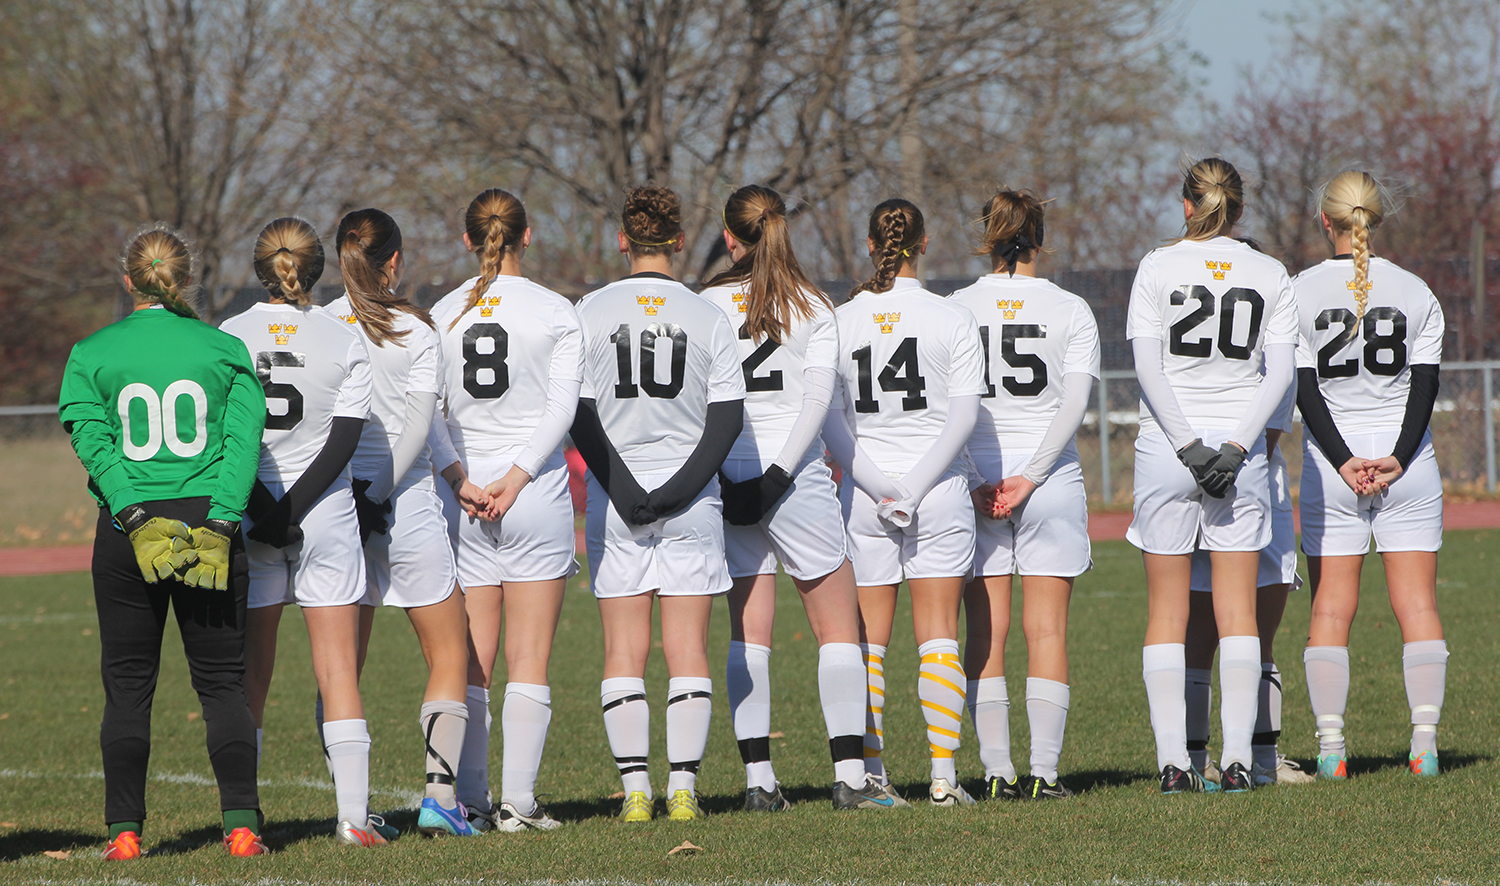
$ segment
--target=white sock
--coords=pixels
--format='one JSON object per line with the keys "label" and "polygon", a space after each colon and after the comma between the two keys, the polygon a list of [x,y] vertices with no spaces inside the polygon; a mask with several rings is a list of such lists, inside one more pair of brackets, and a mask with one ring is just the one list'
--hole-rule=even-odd
{"label": "white sock", "polygon": [[422,703],[419,723],[424,736],[427,774],[426,797],[433,799],[443,808],[452,809],[456,803],[455,788],[467,724],[468,710],[465,702],[453,700],[435,700]]}
{"label": "white sock", "polygon": [[706,747],[712,715],[712,683],[710,678],[676,677],[669,679],[666,719],[666,735],[667,755],[670,768],[667,791],[669,796],[680,790],[694,790],[698,771]]}
{"label": "white sock", "polygon": [[263,743],[263,736],[264,732],[263,728],[256,728],[256,750],[257,770],[259,767],[262,755]]}
{"label": "white sock", "polygon": [[745,768],[747,787],[758,787],[768,791],[774,790],[776,781],[769,750],[770,716],[770,702],[769,647],[740,641],[731,641],[726,664],[726,681],[734,731]]}
{"label": "white sock", "polygon": [[1008,783],[1015,783],[1016,775],[1010,754],[1009,705],[1005,676],[966,681],[966,700],[979,749],[979,755],[987,779],[997,777]]}
{"label": "white sock", "polygon": [[1256,716],[1261,670],[1260,643],[1258,635],[1221,637],[1219,642],[1222,746],[1220,760],[1221,770],[1237,762],[1250,772],[1253,762],[1251,743]]}
{"label": "white sock", "polygon": [[1206,769],[1208,758],[1208,745],[1211,729],[1212,686],[1210,669],[1185,668],[1185,726],[1186,744],[1192,765],[1201,773]]}
{"label": "white sock", "polygon": [[860,647],[865,661],[867,682],[867,704],[863,750],[866,773],[881,782],[887,780],[882,758],[883,742],[883,710],[885,702],[885,681],[883,667],[887,646],[863,643]]}
{"label": "white sock", "polygon": [[1278,747],[1282,715],[1282,695],[1281,674],[1274,663],[1262,662],[1261,678],[1258,690],[1258,703],[1257,716],[1252,739],[1252,752],[1256,766],[1268,771],[1274,771],[1278,765]]}
{"label": "white sock", "polygon": [[1407,642],[1403,647],[1403,668],[1413,730],[1409,751],[1413,756],[1436,751],[1436,734],[1445,693],[1446,667],[1449,656],[1445,640]]}
{"label": "white sock", "polygon": [[601,702],[607,737],[622,779],[623,790],[628,793],[644,792],[649,799],[653,796],[647,766],[649,746],[649,704],[646,697],[644,679],[622,677],[604,679],[601,683]]}
{"label": "white sock", "polygon": [[487,809],[489,804],[488,767],[489,740],[493,717],[490,708],[490,691],[482,686],[468,685],[466,693],[466,704],[468,716],[457,780],[457,797],[465,806],[480,809]]}
{"label": "white sock", "polygon": [[535,808],[534,792],[552,714],[550,703],[550,688],[545,685],[510,682],[506,684],[502,712],[502,731],[503,741],[501,799],[523,814],[531,814]]}
{"label": "white sock", "polygon": [[821,704],[835,770],[835,779],[857,789],[866,781],[863,754],[863,732],[867,690],[866,671],[859,645],[850,643],[827,643],[819,647],[818,678]]}
{"label": "white sock", "polygon": [[1070,702],[1070,688],[1067,684],[1041,678],[1027,678],[1026,701],[1031,737],[1031,774],[1052,783],[1058,781],[1058,768],[1065,731],[1067,714]]}
{"label": "white sock", "polygon": [[931,779],[942,778],[957,785],[956,766],[953,756],[960,745],[962,713],[965,707],[966,681],[959,655],[959,646],[956,639],[939,638],[921,644],[918,649],[920,662],[919,669],[918,696],[921,703],[931,755]]}
{"label": "white sock", "polygon": [[327,759],[333,774],[338,810],[338,820],[350,822],[353,826],[362,830],[368,827],[369,759],[371,743],[364,718],[324,722],[322,729]]}
{"label": "white sock", "polygon": [[1151,719],[1156,745],[1158,771],[1171,764],[1185,771],[1192,765],[1186,749],[1185,701],[1185,644],[1154,644],[1143,647],[1143,679],[1147,692]]}
{"label": "white sock", "polygon": [[1344,722],[1350,683],[1350,661],[1347,646],[1307,646],[1304,652],[1304,664],[1310,702],[1314,714],[1319,742],[1319,755],[1334,754],[1346,756]]}

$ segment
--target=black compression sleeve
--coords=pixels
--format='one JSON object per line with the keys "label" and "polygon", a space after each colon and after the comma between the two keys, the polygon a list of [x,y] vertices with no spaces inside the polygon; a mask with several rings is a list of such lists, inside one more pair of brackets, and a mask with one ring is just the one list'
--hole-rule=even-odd
{"label": "black compression sleeve", "polygon": [[349,417],[334,417],[332,422],[328,438],[320,452],[284,496],[288,500],[290,523],[296,526],[315,503],[340,475],[348,464],[358,444],[365,420]]}
{"label": "black compression sleeve", "polygon": [[276,497],[258,477],[253,484],[246,510],[247,515],[257,522],[261,521],[277,503]]}
{"label": "black compression sleeve", "polygon": [[1434,364],[1415,364],[1410,367],[1410,387],[1400,434],[1392,452],[1404,470],[1408,468],[1427,432],[1439,387],[1439,366]]}
{"label": "black compression sleeve", "polygon": [[1316,369],[1310,367],[1298,369],[1298,385],[1297,404],[1307,430],[1335,468],[1340,468],[1353,456],[1342,436],[1335,426],[1326,402],[1319,389]]}
{"label": "black compression sleeve", "polygon": [[604,432],[594,398],[581,398],[578,403],[570,436],[594,477],[606,491],[612,504],[623,519],[633,524],[654,522],[655,516],[647,513],[647,494],[635,479]]}
{"label": "black compression sleeve", "polygon": [[706,414],[704,434],[687,460],[667,482],[651,492],[648,499],[651,509],[661,518],[685,509],[699,494],[720,468],[742,430],[743,420],[743,400],[709,403]]}

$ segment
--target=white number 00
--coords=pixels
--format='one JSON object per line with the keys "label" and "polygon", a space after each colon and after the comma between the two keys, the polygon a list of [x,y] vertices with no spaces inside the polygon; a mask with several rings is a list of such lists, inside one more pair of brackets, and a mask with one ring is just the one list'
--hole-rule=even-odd
{"label": "white number 00", "polygon": [[[197,382],[185,379],[171,383],[159,399],[153,388],[143,383],[131,383],[121,390],[117,405],[122,427],[123,449],[126,458],[135,461],[149,460],[156,455],[164,442],[170,452],[182,458],[190,458],[202,452],[206,445],[206,424],[207,402],[205,392]],[[191,398],[196,428],[191,440],[183,440],[179,433],[176,405],[181,397]],[[146,411],[146,440],[141,445],[135,442],[130,419],[131,402],[138,399],[144,403]]]}

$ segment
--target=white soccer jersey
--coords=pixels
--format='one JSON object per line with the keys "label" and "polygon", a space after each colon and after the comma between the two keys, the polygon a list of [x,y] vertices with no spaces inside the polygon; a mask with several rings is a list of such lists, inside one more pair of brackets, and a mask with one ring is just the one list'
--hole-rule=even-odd
{"label": "white soccer jersey", "polygon": [[[804,370],[821,366],[836,372],[839,354],[838,330],[833,311],[814,295],[811,299],[815,313],[811,319],[795,318],[783,342],[753,341],[742,331],[748,296],[740,284],[706,288],[699,295],[717,305],[724,311],[736,333],[745,389],[745,427],[729,454],[728,459],[771,461],[779,456],[802,409],[804,390]],[[811,448],[821,452],[821,447],[815,442]]]}
{"label": "white soccer jersey", "polygon": [[[373,388],[370,415],[351,463],[353,474],[358,477],[372,478],[389,471],[393,447],[403,430],[407,411],[406,398],[408,393],[442,393],[440,374],[440,345],[437,332],[413,314],[403,311],[392,311],[393,328],[408,333],[402,338],[377,346],[368,337],[354,315],[347,294],[330,303],[326,308],[359,333],[369,355],[373,372]],[[408,485],[431,473],[429,450],[425,445],[405,477],[397,478],[396,489]]]}
{"label": "white soccer jersey", "polygon": [[998,471],[1001,452],[1033,451],[1040,445],[1060,405],[1063,377],[1069,373],[1087,373],[1097,380],[1100,369],[1100,345],[1096,321],[1084,300],[1044,279],[991,273],[949,297],[971,311],[976,319],[985,355],[984,380],[986,388],[969,450],[986,476],[985,464],[992,462]]}
{"label": "white soccer jersey", "polygon": [[1427,285],[1419,278],[1382,258],[1371,258],[1369,268],[1370,287],[1366,311],[1362,319],[1356,316],[1352,286],[1354,271],[1351,259],[1330,259],[1299,274],[1294,282],[1300,320],[1297,367],[1316,369],[1320,388],[1336,426],[1343,433],[1368,433],[1400,428],[1410,388],[1411,364],[1440,364],[1445,325],[1442,309]]}
{"label": "white soccer jersey", "polygon": [[682,466],[703,435],[708,403],[740,400],[746,397],[734,331],[723,311],[676,281],[658,273],[631,276],[587,295],[577,306],[583,329],[584,368],[581,398],[594,398],[605,433],[633,474],[673,472]]}
{"label": "white soccer jersey", "polygon": [[[1278,261],[1226,236],[1201,242],[1186,240],[1155,250],[1142,259],[1132,288],[1127,319],[1127,339],[1148,338],[1161,341],[1164,373],[1189,424],[1196,429],[1234,429],[1249,407],[1262,375],[1264,345],[1296,344],[1297,309],[1288,274]],[[1140,433],[1161,433],[1144,400],[1140,408]]]}
{"label": "white soccer jersey", "polygon": [[887,293],[862,292],[836,309],[840,347],[840,375],[845,394],[842,402],[861,449],[883,470],[901,476],[910,471],[935,440],[947,419],[949,397],[985,394],[983,349],[974,316],[962,305],[928,292],[915,279],[898,277]]}
{"label": "white soccer jersey", "polygon": [[550,379],[580,380],[582,367],[581,328],[575,309],[565,298],[521,276],[497,276],[475,306],[459,317],[478,278],[472,278],[438,302],[431,312],[440,337],[448,428],[455,448],[466,458],[486,458],[504,455],[528,443],[546,411]]}
{"label": "white soccer jersey", "polygon": [[222,323],[221,329],[245,342],[267,397],[267,418],[260,455],[259,478],[286,486],[295,481],[325,447],[334,417],[369,418],[372,395],[372,371],[362,339],[340,319],[322,308],[261,303]]}

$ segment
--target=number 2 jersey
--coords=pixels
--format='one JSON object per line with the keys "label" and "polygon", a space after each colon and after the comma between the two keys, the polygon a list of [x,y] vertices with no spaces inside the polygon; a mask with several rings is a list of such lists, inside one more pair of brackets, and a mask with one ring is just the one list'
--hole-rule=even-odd
{"label": "number 2 jersey", "polygon": [[720,308],[663,274],[645,273],[629,277],[588,294],[577,307],[583,329],[584,369],[581,398],[594,400],[604,432],[634,476],[674,472],[682,466],[703,436],[708,403],[744,399],[745,391],[734,329]]}
{"label": "number 2 jersey", "polygon": [[[745,426],[727,458],[733,460],[759,461],[764,471],[780,454],[803,408],[804,371],[815,367],[837,372],[839,353],[838,329],[833,311],[817,295],[809,296],[815,314],[810,318],[795,317],[782,343],[767,339],[760,342],[752,341],[743,329],[748,296],[743,285],[735,284],[707,288],[699,294],[723,310],[735,331],[745,387]],[[809,449],[821,453],[823,445],[815,438]],[[793,460],[793,469],[801,458]]]}
{"label": "number 2 jersey", "polygon": [[370,365],[362,339],[347,323],[320,307],[302,308],[294,305],[261,303],[223,322],[221,329],[245,342],[266,395],[266,422],[260,454],[259,476],[277,493],[297,480],[325,446],[334,417],[368,419],[372,382]]}
{"label": "number 2 jersey", "polygon": [[[949,297],[971,311],[977,321],[985,358],[984,375],[985,390],[969,451],[986,478],[998,479],[1001,452],[1024,453],[1033,451],[1040,445],[1060,405],[1063,377],[1069,373],[1086,373],[1097,380],[1100,369],[1100,343],[1095,318],[1083,299],[1042,278],[989,274]],[[1014,475],[1025,465],[1005,463],[1004,470]],[[1066,451],[1076,460],[1076,445],[1070,443]]]}
{"label": "number 2 jersey", "polygon": [[[1132,287],[1127,318],[1127,339],[1152,338],[1161,342],[1164,374],[1188,423],[1194,429],[1234,430],[1250,405],[1263,374],[1264,346],[1297,343],[1297,307],[1290,280],[1282,263],[1233,238],[1216,237],[1206,241],[1182,241],[1153,251],[1142,259]],[[1140,408],[1140,434],[1162,433],[1144,400]]]}
{"label": "number 2 jersey", "polygon": [[975,318],[966,307],[923,289],[915,278],[898,277],[886,293],[862,292],[835,310],[841,351],[839,372],[845,391],[843,408],[861,449],[883,471],[899,477],[909,472],[925,454],[947,421],[949,397],[985,394],[983,350]]}
{"label": "number 2 jersey", "polygon": [[1352,259],[1329,259],[1300,273],[1294,280],[1300,327],[1297,366],[1316,370],[1320,389],[1337,428],[1346,434],[1400,430],[1410,389],[1410,365],[1441,363],[1445,323],[1441,308],[1428,286],[1419,278],[1383,258],[1371,257],[1369,264],[1370,289],[1364,318],[1357,317],[1352,286],[1354,271]]}

